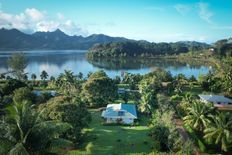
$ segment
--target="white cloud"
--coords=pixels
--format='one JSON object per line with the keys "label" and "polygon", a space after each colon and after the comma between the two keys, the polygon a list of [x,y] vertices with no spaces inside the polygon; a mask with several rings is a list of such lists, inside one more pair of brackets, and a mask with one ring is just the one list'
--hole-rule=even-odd
{"label": "white cloud", "polygon": [[37,31],[53,31],[57,29],[60,29],[66,33],[70,35],[84,35],[84,36],[88,35],[88,31],[83,29],[78,25],[72,21],[68,19],[64,19],[66,18],[61,13],[57,13],[57,19],[55,19],[51,20],[47,14],[46,11],[41,11],[34,8],[27,8],[24,12],[17,14],[16,15],[7,13],[0,11],[0,28],[15,28],[20,30],[24,32],[31,33]]}
{"label": "white cloud", "polygon": [[187,13],[191,10],[191,7],[189,5],[181,4],[177,4],[173,7],[182,15],[185,15]]}
{"label": "white cloud", "polygon": [[198,12],[200,18],[210,24],[212,24],[212,22],[210,18],[214,15],[213,14],[209,9],[209,7],[208,3],[206,3],[201,2],[199,3],[198,4],[199,11]]}
{"label": "white cloud", "polygon": [[59,26],[59,23],[52,21],[42,21],[38,23],[37,23],[35,27],[36,31],[42,31],[43,32],[52,31],[56,30]]}
{"label": "white cloud", "polygon": [[65,19],[65,17],[62,13],[58,12],[57,15],[58,19],[63,20]]}
{"label": "white cloud", "polygon": [[25,10],[25,14],[29,17],[30,17],[31,20],[36,21],[41,21],[44,17],[45,12],[42,12],[34,8],[28,8]]}

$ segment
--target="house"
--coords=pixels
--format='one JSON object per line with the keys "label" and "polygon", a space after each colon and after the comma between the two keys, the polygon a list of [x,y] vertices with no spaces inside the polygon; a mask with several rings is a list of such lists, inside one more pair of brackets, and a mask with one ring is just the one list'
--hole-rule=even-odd
{"label": "house", "polygon": [[106,123],[118,123],[129,124],[133,124],[135,119],[137,119],[137,115],[136,106],[132,104],[125,104],[119,103],[121,104],[108,104],[106,108],[107,109],[103,111],[101,116],[106,119]]}
{"label": "house", "polygon": [[126,90],[124,89],[126,88],[118,88],[117,92],[119,93],[117,94],[124,94]]}
{"label": "house", "polygon": [[41,96],[43,94],[48,94],[54,97],[55,95],[56,97],[57,93],[55,90],[45,90],[47,91],[39,90],[33,90],[32,92],[37,96]]}
{"label": "house", "polygon": [[127,92],[133,92],[131,93],[139,92],[139,90],[134,90],[122,88],[118,88],[118,91],[117,89],[118,94],[125,94]]}
{"label": "house", "polygon": [[201,101],[207,103],[213,103],[215,107],[216,107],[220,109],[228,110],[232,110],[232,99],[230,99],[226,97],[219,95],[199,95]]}

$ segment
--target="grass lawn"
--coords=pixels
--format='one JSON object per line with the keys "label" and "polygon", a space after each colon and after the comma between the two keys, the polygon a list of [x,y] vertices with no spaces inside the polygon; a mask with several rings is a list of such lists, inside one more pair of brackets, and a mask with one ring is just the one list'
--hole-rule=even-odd
{"label": "grass lawn", "polygon": [[148,135],[149,129],[146,125],[149,120],[145,116],[141,116],[141,121],[140,126],[131,126],[133,127],[125,126],[104,126],[101,124],[103,121],[100,116],[101,114],[102,113],[96,110],[91,110],[92,118],[93,119],[91,123],[89,128],[84,131],[87,133],[86,142],[81,148],[77,150],[73,150],[67,153],[67,155],[90,155],[88,154],[95,155],[122,155],[120,154],[127,155],[139,155],[148,154],[152,151],[151,150],[152,141]]}

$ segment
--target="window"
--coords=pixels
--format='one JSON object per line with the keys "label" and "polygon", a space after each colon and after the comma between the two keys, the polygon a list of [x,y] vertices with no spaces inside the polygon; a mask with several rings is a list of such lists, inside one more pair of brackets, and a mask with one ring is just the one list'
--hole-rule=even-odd
{"label": "window", "polygon": [[124,116],[125,112],[124,114],[124,111],[118,111],[118,116]]}

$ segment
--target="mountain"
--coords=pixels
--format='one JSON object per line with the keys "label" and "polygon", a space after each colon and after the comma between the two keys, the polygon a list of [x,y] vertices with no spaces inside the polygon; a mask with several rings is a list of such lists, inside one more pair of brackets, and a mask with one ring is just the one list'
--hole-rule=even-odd
{"label": "mountain", "polygon": [[81,49],[85,50],[88,49],[94,45],[94,44],[99,43],[120,42],[128,41],[130,40],[125,38],[119,37],[112,37],[102,34],[94,34],[87,37],[79,36],[70,36],[58,29],[52,32],[36,32],[32,34],[26,34],[16,29],[6,29],[2,28],[1,30],[0,28],[0,50],[34,50],[47,49],[45,50],[54,49],[52,50],[59,49],[66,49],[64,50],[73,49]]}

